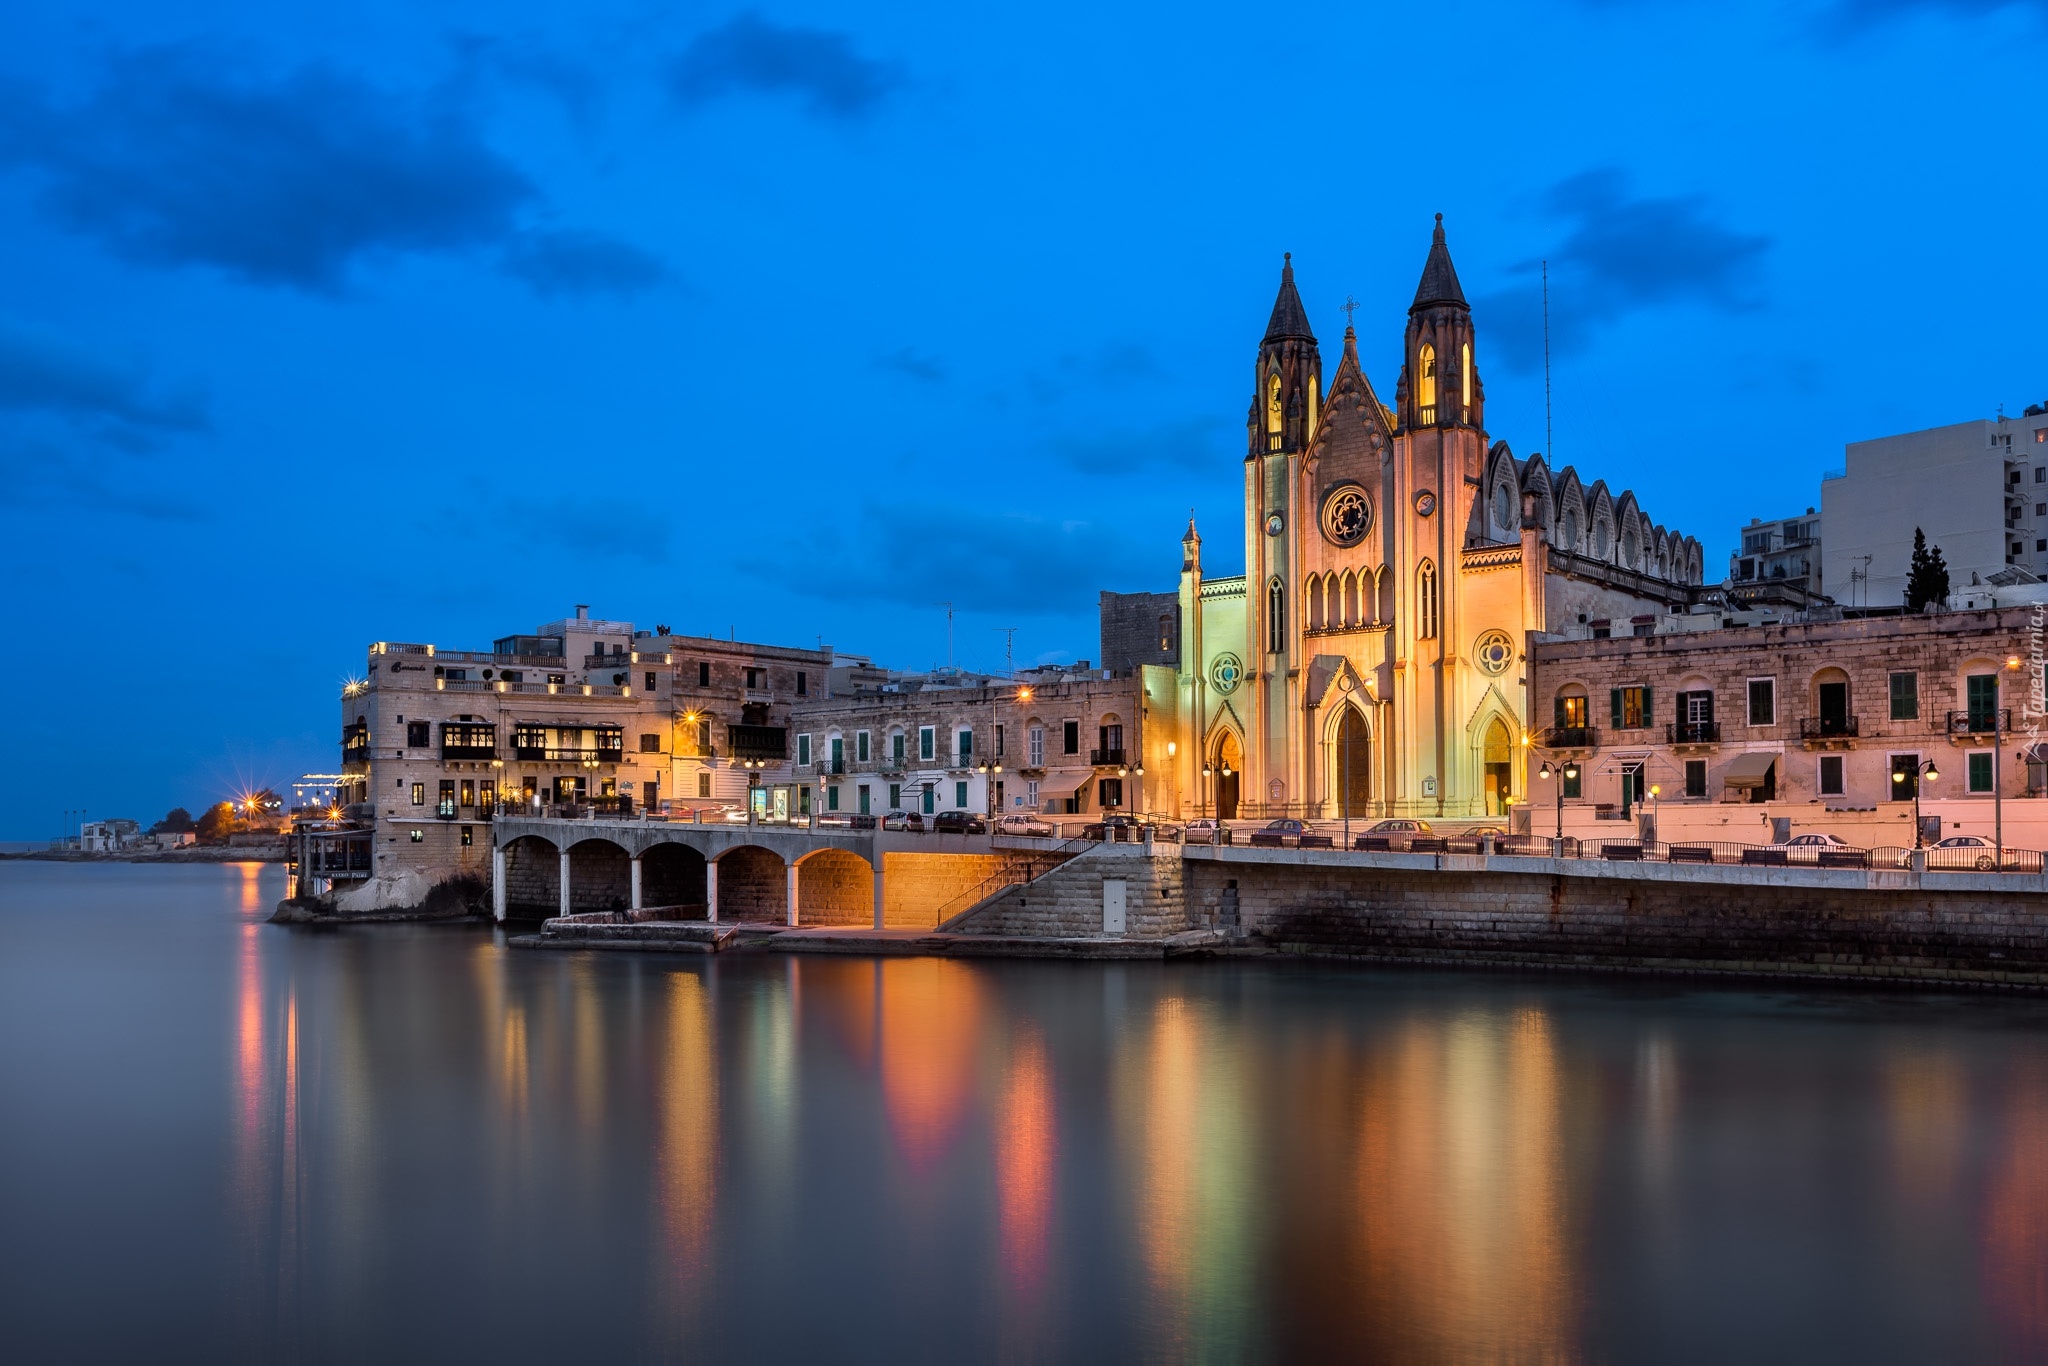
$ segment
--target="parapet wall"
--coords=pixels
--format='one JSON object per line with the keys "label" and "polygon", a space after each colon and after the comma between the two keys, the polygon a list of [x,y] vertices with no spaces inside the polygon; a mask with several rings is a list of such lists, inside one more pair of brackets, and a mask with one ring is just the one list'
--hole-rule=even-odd
{"label": "parapet wall", "polygon": [[1179,846],[1161,845],[1150,855],[1143,845],[1102,844],[1094,846],[1033,881],[1008,888],[974,910],[951,921],[945,928],[952,933],[1039,938],[1065,938],[1104,935],[1105,881],[1121,880],[1125,887],[1125,938],[1163,938],[1193,928],[1184,891],[1185,867]]}
{"label": "parapet wall", "polygon": [[1658,866],[1605,867],[1531,858],[1457,859],[1394,855],[1367,863],[1356,856],[1317,857],[1289,853],[1287,858],[1189,857],[1186,901],[1195,925],[1227,923],[1232,906],[1250,937],[1295,952],[1431,961],[1868,977],[2048,987],[2048,890],[2032,875],[1931,875]]}

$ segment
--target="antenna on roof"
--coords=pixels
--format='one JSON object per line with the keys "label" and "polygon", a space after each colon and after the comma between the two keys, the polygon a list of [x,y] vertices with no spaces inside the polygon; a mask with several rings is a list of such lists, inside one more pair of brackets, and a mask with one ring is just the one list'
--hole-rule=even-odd
{"label": "antenna on roof", "polygon": [[1006,661],[1006,675],[1014,678],[1014,636],[1018,628],[1012,626],[1008,627],[990,628],[1004,633],[1006,637],[1005,655]]}
{"label": "antenna on roof", "polygon": [[949,601],[938,604],[946,608],[948,640],[947,668],[952,668],[954,661],[953,635],[954,617],[954,604]]}
{"label": "antenna on roof", "polygon": [[1552,410],[1550,327],[1548,306],[1547,259],[1541,262],[1542,278],[1542,300],[1544,347],[1545,397],[1546,425],[1546,452],[1550,468],[1557,469],[1552,430]]}

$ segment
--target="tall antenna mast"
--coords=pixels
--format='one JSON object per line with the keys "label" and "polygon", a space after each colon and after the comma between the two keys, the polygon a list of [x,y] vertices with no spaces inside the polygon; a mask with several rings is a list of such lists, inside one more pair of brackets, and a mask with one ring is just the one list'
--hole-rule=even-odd
{"label": "tall antenna mast", "polygon": [[947,665],[949,669],[953,667],[954,659],[954,604],[950,601],[940,603],[946,610],[948,644]]}
{"label": "tall antenna mast", "polygon": [[1014,678],[1014,637],[1018,628],[1012,626],[1008,627],[991,628],[1003,632],[1006,636],[1005,656],[1006,662],[1006,676]]}
{"label": "tall antenna mast", "polygon": [[1550,328],[1548,304],[1547,259],[1542,261],[1542,300],[1544,347],[1545,397],[1546,423],[1546,457],[1552,470],[1557,468],[1552,429],[1552,400]]}

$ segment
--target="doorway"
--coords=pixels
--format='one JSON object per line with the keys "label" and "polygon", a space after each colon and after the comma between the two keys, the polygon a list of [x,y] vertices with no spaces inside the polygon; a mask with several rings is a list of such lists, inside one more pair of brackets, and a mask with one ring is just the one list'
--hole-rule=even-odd
{"label": "doorway", "polygon": [[1512,795],[1512,739],[1505,724],[1497,717],[1487,728],[1483,748],[1483,784],[1486,815],[1502,816],[1507,814],[1509,800]]}
{"label": "doorway", "polygon": [[1338,816],[1343,817],[1364,817],[1370,814],[1372,786],[1372,760],[1370,735],[1364,716],[1355,708],[1346,706],[1336,737],[1334,787],[1338,797]]}
{"label": "doorway", "polygon": [[1645,792],[1642,762],[1625,763],[1621,769],[1621,815],[1624,820],[1629,818],[1634,807],[1641,803]]}
{"label": "doorway", "polygon": [[1233,734],[1225,732],[1217,743],[1215,759],[1212,766],[1217,819],[1228,820],[1236,818],[1238,812],[1242,758],[1242,752]]}

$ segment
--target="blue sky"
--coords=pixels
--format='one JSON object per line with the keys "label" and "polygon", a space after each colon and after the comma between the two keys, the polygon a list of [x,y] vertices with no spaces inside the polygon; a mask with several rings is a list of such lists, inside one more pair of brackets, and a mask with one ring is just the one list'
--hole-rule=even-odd
{"label": "blue sky", "polygon": [[1095,655],[1095,590],[1167,587],[1191,507],[1219,572],[1236,568],[1246,386],[1285,250],[1333,370],[1349,295],[1369,376],[1391,394],[1404,315],[1439,211],[1474,307],[1493,432],[1523,454],[1545,447],[1536,261],[1551,262],[1556,461],[1636,490],[1653,518],[1701,537],[1716,571],[1742,521],[1812,506],[1844,442],[2048,400],[2048,282],[2042,277],[2048,0],[1821,0],[1249,9],[1240,5],[831,6],[171,3],[13,6],[0,13],[0,512],[11,658],[1,687],[27,773],[0,795],[0,836],[54,834],[64,807],[143,817],[337,762],[336,688],[376,638],[475,646],[591,602],[601,615],[789,643],[827,642],[909,668],[944,661],[950,598],[960,663],[999,666],[1005,625],[1023,661]]}

